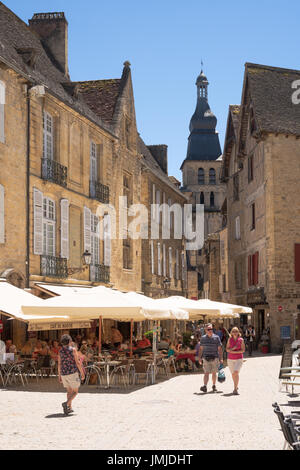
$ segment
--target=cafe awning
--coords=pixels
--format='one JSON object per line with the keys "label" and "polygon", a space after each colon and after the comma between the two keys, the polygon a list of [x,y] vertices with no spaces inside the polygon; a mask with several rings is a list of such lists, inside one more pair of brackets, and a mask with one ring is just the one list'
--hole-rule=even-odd
{"label": "cafe awning", "polygon": [[54,316],[52,314],[48,316],[35,314],[29,314],[29,315],[22,313],[21,306],[28,305],[35,305],[37,306],[42,304],[43,300],[24,290],[16,287],[4,281],[0,281],[0,311],[5,315],[18,320],[28,322],[33,321],[37,321],[41,322],[45,321],[62,319],[63,320],[69,318],[66,315]]}
{"label": "cafe awning", "polygon": [[188,319],[188,312],[180,312],[178,308],[174,309],[165,307],[159,307],[152,305],[150,297],[148,303],[142,302],[136,298],[131,299],[124,293],[102,286],[89,289],[84,289],[79,292],[67,294],[42,301],[39,305],[35,304],[31,305],[24,305],[22,308],[23,313],[29,315],[68,315],[73,321],[77,318],[85,319],[89,320],[102,318],[103,319],[110,319],[118,321],[129,321],[158,320],[175,319],[177,315],[181,314],[182,318]]}

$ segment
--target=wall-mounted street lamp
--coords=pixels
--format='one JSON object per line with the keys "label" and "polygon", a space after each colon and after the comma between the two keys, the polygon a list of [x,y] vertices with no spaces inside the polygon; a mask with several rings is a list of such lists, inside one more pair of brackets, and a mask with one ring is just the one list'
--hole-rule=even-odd
{"label": "wall-mounted street lamp", "polygon": [[87,250],[82,254],[82,261],[83,267],[79,268],[68,268],[68,275],[72,275],[76,273],[83,272],[91,265],[92,258],[92,254]]}
{"label": "wall-mounted street lamp", "polygon": [[163,281],[164,290],[165,289],[169,289],[171,284],[171,280],[170,279],[166,277]]}

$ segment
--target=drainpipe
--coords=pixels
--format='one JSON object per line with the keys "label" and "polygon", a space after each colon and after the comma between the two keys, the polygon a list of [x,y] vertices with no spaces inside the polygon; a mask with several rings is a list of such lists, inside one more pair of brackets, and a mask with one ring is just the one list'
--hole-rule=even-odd
{"label": "drainpipe", "polygon": [[27,150],[26,173],[26,262],[25,260],[26,268],[26,288],[29,288],[30,268],[30,90],[31,86],[27,86]]}

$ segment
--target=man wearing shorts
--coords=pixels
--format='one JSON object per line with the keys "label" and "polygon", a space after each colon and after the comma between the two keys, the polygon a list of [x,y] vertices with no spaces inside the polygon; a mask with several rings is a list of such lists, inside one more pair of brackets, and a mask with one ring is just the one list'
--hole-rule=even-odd
{"label": "man wearing shorts", "polygon": [[62,404],[65,415],[67,415],[73,412],[72,407],[72,402],[77,395],[81,382],[85,376],[83,368],[78,358],[77,352],[75,348],[71,347],[72,338],[68,335],[63,335],[61,339],[61,343],[62,347],[59,352],[58,359],[58,367],[59,381],[67,390],[67,401]]}
{"label": "man wearing shorts", "polygon": [[212,382],[213,384],[212,389],[213,393],[217,391],[216,384],[218,369],[220,363],[223,363],[223,353],[222,344],[220,340],[219,336],[213,333],[213,328],[212,324],[208,324],[205,328],[206,335],[202,336],[200,341],[199,356],[199,363],[202,364],[203,362],[204,374],[204,385],[200,389],[202,392],[207,393],[207,386],[209,379],[209,375],[212,374]]}

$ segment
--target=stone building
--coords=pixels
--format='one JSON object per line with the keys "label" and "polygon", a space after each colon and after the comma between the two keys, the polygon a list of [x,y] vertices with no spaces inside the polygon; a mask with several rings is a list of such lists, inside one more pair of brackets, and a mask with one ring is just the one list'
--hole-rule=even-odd
{"label": "stone building", "polygon": [[[222,161],[221,150],[218,133],[216,131],[217,120],[210,108],[208,102],[208,81],[202,70],[196,81],[197,93],[197,103],[195,112],[192,117],[190,123],[190,133],[186,158],[182,164],[181,168],[182,172],[182,192],[189,197],[189,202],[195,207],[196,203],[204,205],[204,240],[209,235],[221,229],[222,223],[221,208],[224,200],[225,190],[225,186],[220,180],[220,176]],[[192,251],[187,254],[188,260],[188,281],[189,297],[198,298],[203,286],[203,268],[200,261],[201,251]]]}
{"label": "stone building", "polygon": [[252,306],[254,313],[250,321],[247,317],[241,321],[254,323],[259,338],[265,328],[270,327],[271,345],[272,351],[280,351],[284,339],[299,337],[300,281],[300,219],[299,215],[300,195],[298,188],[300,173],[300,107],[292,101],[296,81],[300,79],[300,71],[247,63],[245,67],[245,71],[241,106],[230,106],[228,118],[224,149],[222,174],[227,186],[227,214],[230,302]]}
{"label": "stone building", "polygon": [[[54,284],[86,286],[102,284],[126,291],[143,291],[142,274],[147,268],[142,265],[150,260],[142,255],[142,240],[131,238],[127,228],[121,227],[120,196],[123,204],[122,210],[130,220],[129,206],[143,202],[150,204],[150,200],[142,192],[146,183],[142,170],[148,163],[140,148],[141,142],[137,129],[130,64],[125,62],[122,76],[116,79],[73,82],[70,78],[68,63],[68,24],[64,13],[39,13],[34,15],[28,25],[0,2],[0,276],[20,287],[27,287],[39,295],[52,295],[50,286]],[[163,179],[149,163],[149,178],[160,178],[161,188],[183,201],[176,186],[169,180],[166,171]],[[26,332],[24,326],[13,330],[14,340],[18,345],[24,342]],[[88,253],[92,264],[84,264]],[[178,243],[182,251],[182,239]],[[117,229],[114,235],[114,220]]]}

